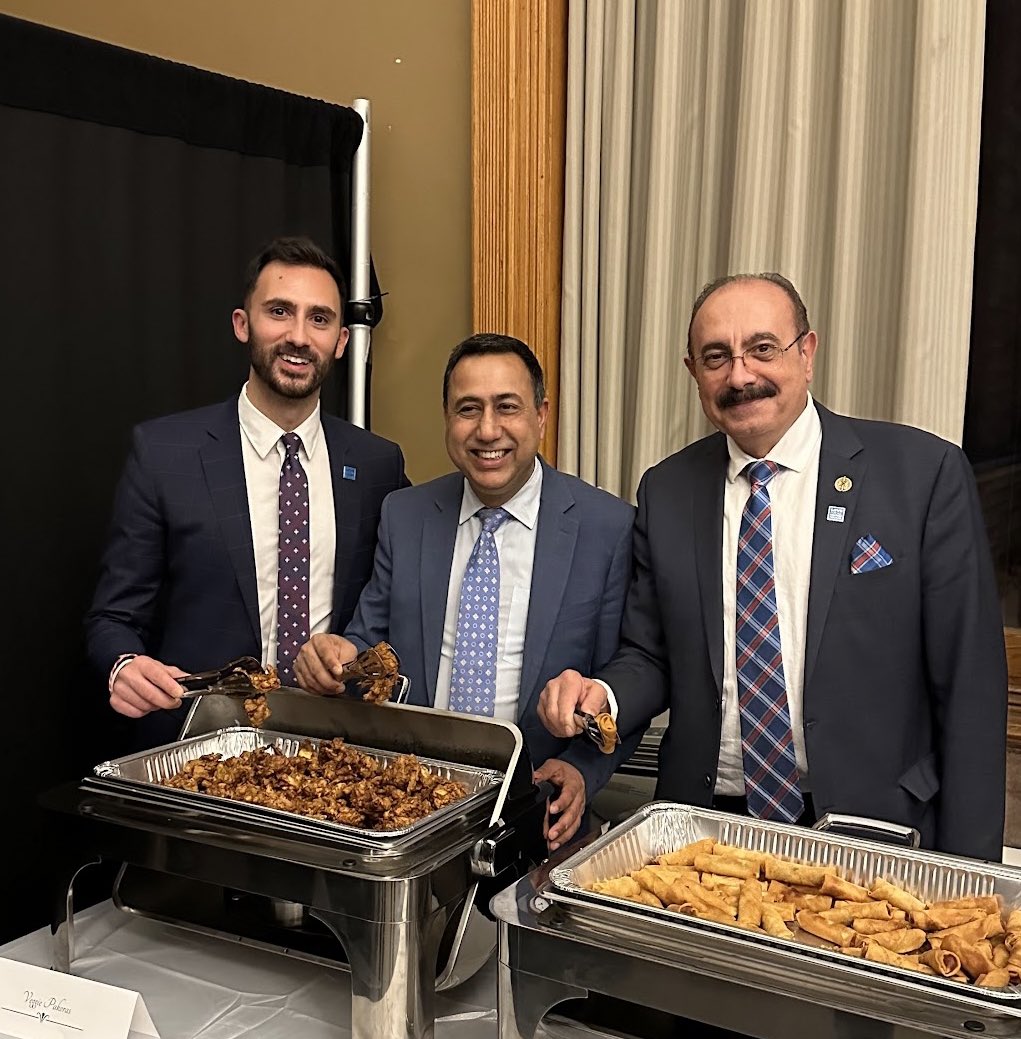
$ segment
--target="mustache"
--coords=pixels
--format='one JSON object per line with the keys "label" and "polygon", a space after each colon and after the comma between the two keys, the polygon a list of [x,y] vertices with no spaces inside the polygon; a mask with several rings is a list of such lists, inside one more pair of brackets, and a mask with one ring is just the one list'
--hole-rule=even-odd
{"label": "mustache", "polygon": [[723,409],[761,399],[766,399],[776,396],[778,392],[777,386],[765,379],[762,383],[743,389],[729,387],[721,392],[716,399],[717,406]]}

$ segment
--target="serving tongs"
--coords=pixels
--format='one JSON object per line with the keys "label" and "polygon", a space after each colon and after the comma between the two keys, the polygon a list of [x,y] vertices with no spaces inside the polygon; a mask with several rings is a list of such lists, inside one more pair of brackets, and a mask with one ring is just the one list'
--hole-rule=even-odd
{"label": "serving tongs", "polygon": [[187,675],[176,680],[185,690],[180,694],[182,699],[192,698],[210,693],[220,694],[236,698],[248,698],[263,693],[252,683],[252,674],[266,674],[260,661],[252,656],[242,656],[219,668]]}
{"label": "serving tongs", "polygon": [[[399,657],[391,645],[384,640],[358,654],[354,659],[346,664],[337,679],[341,683],[353,682],[365,689],[361,697],[368,702],[381,703],[391,701],[395,689],[401,681]],[[401,694],[406,693],[406,684]],[[399,695],[398,702],[403,698]]]}
{"label": "serving tongs", "polygon": [[621,741],[614,721],[607,711],[594,716],[575,707],[575,715],[584,720],[584,732],[596,745],[603,754],[612,754]]}

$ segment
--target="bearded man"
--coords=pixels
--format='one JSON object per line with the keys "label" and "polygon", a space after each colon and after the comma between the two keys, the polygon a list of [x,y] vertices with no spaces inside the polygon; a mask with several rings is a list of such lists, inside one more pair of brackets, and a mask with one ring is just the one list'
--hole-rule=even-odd
{"label": "bearded man", "polygon": [[107,681],[112,709],[137,721],[134,740],[139,750],[173,740],[184,720],[177,677],[248,654],[277,667],[283,685],[293,684],[293,663],[299,649],[314,633],[344,631],[371,572],[382,501],[389,492],[407,485],[403,455],[396,445],[320,410],[320,386],[347,345],[344,280],[333,260],[308,238],[276,238],[249,265],[241,307],[232,312],[233,334],[250,352],[250,377],[237,396],[218,404],[149,421],[134,428],[131,450],[115,496],[111,528],[94,599],[84,624],[90,662]]}

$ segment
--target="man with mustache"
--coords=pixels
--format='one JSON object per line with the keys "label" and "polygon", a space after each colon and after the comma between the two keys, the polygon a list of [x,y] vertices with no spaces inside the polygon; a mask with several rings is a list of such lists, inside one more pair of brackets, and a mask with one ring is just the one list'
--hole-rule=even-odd
{"label": "man with mustache", "polygon": [[809,823],[827,811],[866,816],[918,828],[926,848],[999,861],[1004,817],[1006,680],[1002,623],[986,534],[970,466],[958,447],[912,427],[840,417],[816,403],[809,392],[818,342],[797,289],[779,274],[727,276],[706,286],[695,302],[689,327],[687,368],[696,382],[704,411],[719,431],[667,458],[645,474],[640,487],[634,541],[635,575],[625,611],[620,652],[592,679],[568,670],[546,685],[538,711],[553,734],[577,732],[573,710],[599,711],[613,690],[624,735],[669,707],[670,719],[660,752],[657,796],[783,822]]}
{"label": "man with mustache", "polygon": [[283,685],[294,684],[293,665],[300,646],[315,632],[344,630],[371,571],[381,504],[388,492],[408,484],[399,447],[320,410],[320,387],[347,344],[344,280],[333,260],[308,238],[278,238],[249,264],[241,307],[232,314],[233,332],[250,354],[250,377],[238,396],[223,403],[143,423],[134,429],[132,448],[116,494],[111,530],[93,603],[85,621],[88,654],[97,671],[107,679],[112,709],[138,721],[134,735],[139,748],[174,740],[184,718],[176,678],[248,654],[277,667]]}

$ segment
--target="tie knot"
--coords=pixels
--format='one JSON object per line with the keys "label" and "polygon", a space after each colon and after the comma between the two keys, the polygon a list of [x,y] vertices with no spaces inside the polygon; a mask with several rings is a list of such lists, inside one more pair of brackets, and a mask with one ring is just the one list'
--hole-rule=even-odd
{"label": "tie knot", "polygon": [[481,508],[477,514],[482,523],[483,529],[483,533],[494,533],[509,517],[509,513],[501,508]]}
{"label": "tie knot", "polygon": [[298,453],[302,443],[300,436],[294,432],[290,432],[284,434],[281,438],[285,448],[286,459],[293,460],[298,459]]}
{"label": "tie knot", "polygon": [[749,465],[745,470],[754,491],[768,484],[781,468],[774,461],[764,460]]}

